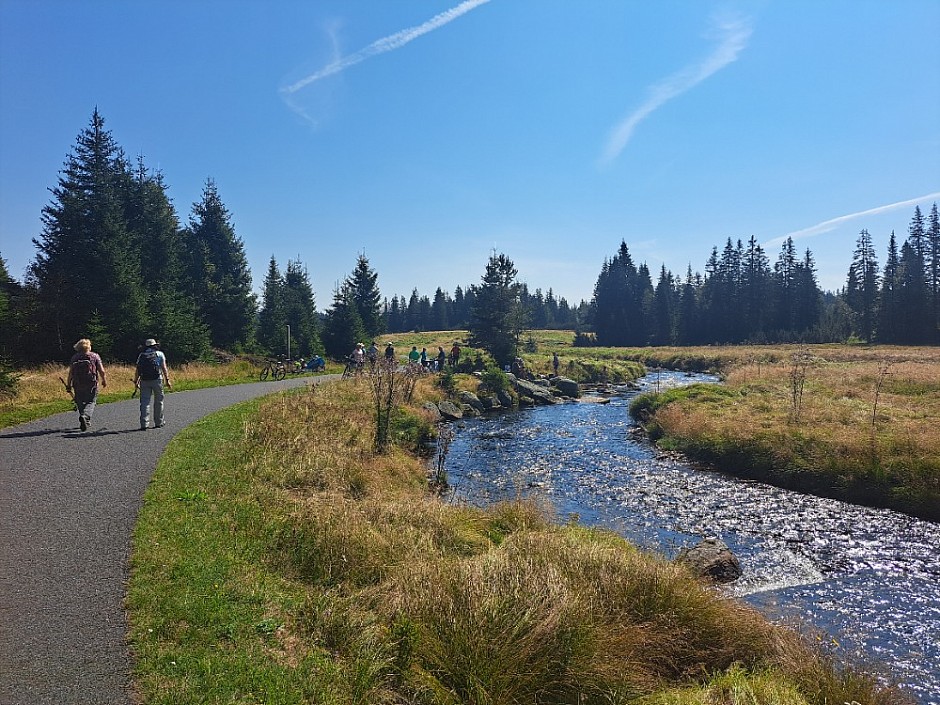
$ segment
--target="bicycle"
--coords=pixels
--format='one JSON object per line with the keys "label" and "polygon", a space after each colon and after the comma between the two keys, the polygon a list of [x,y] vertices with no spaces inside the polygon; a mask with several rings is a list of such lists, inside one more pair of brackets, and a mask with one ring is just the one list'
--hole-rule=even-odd
{"label": "bicycle", "polygon": [[287,372],[287,367],[283,360],[268,360],[266,364],[262,369],[260,373],[260,381],[266,381],[269,377],[274,380],[277,381],[283,380],[286,376]]}
{"label": "bicycle", "polygon": [[354,376],[357,376],[362,373],[364,365],[351,356],[346,358],[346,365],[342,374],[342,379],[347,379]]}

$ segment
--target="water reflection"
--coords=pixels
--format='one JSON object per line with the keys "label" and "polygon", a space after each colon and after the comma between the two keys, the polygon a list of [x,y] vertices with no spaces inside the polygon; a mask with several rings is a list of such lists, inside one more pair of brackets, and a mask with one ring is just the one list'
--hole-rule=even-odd
{"label": "water reflection", "polygon": [[[520,496],[533,496],[549,501],[561,518],[576,513],[584,524],[610,527],[639,545],[668,556],[706,536],[720,536],[741,559],[746,573],[731,590],[775,619],[802,619],[830,633],[844,650],[859,650],[883,661],[893,677],[914,692],[923,704],[940,704],[940,525],[886,510],[861,507],[695,469],[656,450],[637,429],[626,411],[633,393],[613,396],[609,404],[571,403],[462,422],[450,449],[447,467],[456,500],[479,504]],[[645,378],[643,387],[675,385],[715,378],[668,373]]]}

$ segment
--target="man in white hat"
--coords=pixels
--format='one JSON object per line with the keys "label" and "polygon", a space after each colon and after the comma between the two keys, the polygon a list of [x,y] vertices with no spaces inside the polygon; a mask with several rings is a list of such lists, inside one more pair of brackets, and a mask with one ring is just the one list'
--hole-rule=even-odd
{"label": "man in white hat", "polygon": [[163,388],[164,382],[168,389],[172,389],[164,353],[158,349],[157,340],[150,338],[144,342],[144,349],[138,357],[136,367],[134,382],[135,386],[140,390],[140,430],[147,430],[150,419],[150,402],[153,397],[154,428],[162,428],[165,422],[164,417],[164,392]]}

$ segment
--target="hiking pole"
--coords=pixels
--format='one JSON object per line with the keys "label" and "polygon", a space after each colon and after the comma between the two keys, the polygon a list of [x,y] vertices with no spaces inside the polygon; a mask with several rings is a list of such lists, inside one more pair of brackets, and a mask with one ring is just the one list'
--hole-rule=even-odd
{"label": "hiking pole", "polygon": [[58,378],[63,385],[66,391],[72,399],[74,402],[74,395],[71,389],[66,382],[60,375]]}
{"label": "hiking pole", "polygon": [[66,391],[77,408],[77,403],[75,399],[75,396],[72,389],[68,385],[66,381],[59,375],[58,378],[65,388]]}

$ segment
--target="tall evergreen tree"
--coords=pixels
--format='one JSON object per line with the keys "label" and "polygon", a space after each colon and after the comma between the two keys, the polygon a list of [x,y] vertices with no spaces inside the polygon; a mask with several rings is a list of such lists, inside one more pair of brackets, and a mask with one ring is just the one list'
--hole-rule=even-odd
{"label": "tall evergreen tree", "polygon": [[525,326],[524,312],[519,299],[521,286],[516,279],[518,273],[512,261],[503,254],[494,253],[489,259],[480,286],[477,290],[470,321],[470,345],[486,349],[498,364],[503,365],[511,363],[517,354],[520,336]]}
{"label": "tall evergreen tree", "polygon": [[431,307],[430,315],[431,319],[431,328],[434,330],[449,330],[449,315],[450,303],[446,294],[439,286],[435,291],[435,295]]}
{"label": "tall evergreen tree", "polygon": [[355,293],[347,280],[334,291],[332,307],[326,312],[323,328],[322,340],[326,353],[333,358],[342,359],[351,354],[357,343],[364,342],[368,336],[359,314],[355,299]]}
{"label": "tall evergreen tree", "polygon": [[138,166],[125,203],[125,212],[129,231],[137,244],[140,260],[141,275],[147,298],[148,330],[145,337],[158,337],[164,348],[170,351],[174,362],[187,362],[207,356],[210,349],[209,329],[202,321],[194,301],[187,293],[188,283],[183,263],[184,254],[178,218],[166,191],[166,187],[160,172],[150,174],[139,157]]}
{"label": "tall evergreen tree", "polygon": [[297,357],[306,357],[322,351],[319,329],[319,321],[316,309],[313,288],[309,280],[308,270],[298,261],[288,260],[284,281],[283,291],[286,320],[290,327],[291,355]]}
{"label": "tall evergreen tree", "polygon": [[272,354],[280,353],[286,346],[286,331],[288,323],[285,296],[285,282],[274,256],[272,255],[264,282],[262,302],[258,318],[257,342],[267,351]]}
{"label": "tall evergreen tree", "polygon": [[653,333],[651,341],[653,345],[672,345],[675,337],[675,294],[673,277],[663,264],[661,269],[655,292],[653,316]]}
{"label": "tall evergreen tree", "polygon": [[381,296],[377,283],[378,275],[371,267],[368,260],[364,254],[360,254],[357,259],[356,266],[348,278],[347,283],[351,293],[367,338],[372,339],[384,332],[381,310]]}
{"label": "tall evergreen tree", "polygon": [[849,270],[845,296],[846,302],[855,315],[855,331],[859,337],[869,342],[873,341],[877,315],[879,280],[878,264],[871,236],[866,228],[860,232]]}
{"label": "tall evergreen tree", "polygon": [[933,324],[933,340],[935,344],[940,343],[940,216],[936,201],[932,206],[928,221],[928,281],[930,293]]}
{"label": "tall evergreen tree", "polygon": [[52,189],[53,201],[42,210],[43,233],[33,242],[39,252],[28,270],[27,281],[37,292],[36,329],[42,337],[36,341],[39,359],[61,359],[71,354],[71,346],[77,338],[90,335],[94,321],[97,331],[107,331],[107,335],[97,335],[94,341],[97,350],[105,356],[131,357],[147,322],[147,306],[136,243],[129,233],[124,211],[124,200],[132,178],[123,152],[106,129],[103,117],[95,109],[89,126],[79,134],[73,151],[68,155],[57,186]]}
{"label": "tall evergreen tree", "polygon": [[212,179],[207,179],[200,201],[193,204],[188,228],[184,231],[187,254],[187,265],[191,294],[200,312],[201,319],[209,326],[212,343],[215,347],[229,350],[248,345],[253,339],[256,302],[251,290],[251,277],[242,241],[236,234],[229,214]]}
{"label": "tall evergreen tree", "polygon": [[795,316],[793,331],[799,339],[804,340],[807,333],[816,328],[819,322],[822,300],[816,276],[816,267],[811,251],[807,249],[802,260],[797,267],[795,283],[793,295]]}
{"label": "tall evergreen tree", "polygon": [[902,286],[900,258],[895,233],[892,231],[889,241],[888,250],[882,280],[879,302],[877,332],[877,340],[881,343],[895,343],[900,341],[902,337],[902,321],[903,313],[900,295]]}
{"label": "tall evergreen tree", "polygon": [[772,277],[769,261],[763,249],[757,241],[756,237],[751,236],[744,251],[741,266],[741,315],[746,335],[742,340],[761,341],[765,339],[767,323],[769,316],[769,299]]}
{"label": "tall evergreen tree", "polygon": [[644,297],[652,288],[647,269],[644,277],[634,264],[626,243],[622,241],[617,253],[611,260],[605,261],[595,286],[593,299],[591,304],[594,329],[600,344],[610,346],[645,345],[648,341],[644,311]]}
{"label": "tall evergreen tree", "polygon": [[699,323],[698,296],[692,271],[690,264],[687,269],[686,279],[682,285],[677,320],[677,343],[681,345],[691,345],[701,341],[699,334]]}
{"label": "tall evergreen tree", "polygon": [[782,340],[795,337],[797,314],[797,298],[795,294],[797,285],[799,261],[796,252],[795,244],[792,237],[788,237],[783,244],[777,260],[774,265],[774,273],[773,277],[774,287],[773,303],[774,307],[772,317],[777,333],[777,337]]}
{"label": "tall evergreen tree", "polygon": [[924,274],[925,268],[923,258],[916,238],[909,237],[902,246],[899,271],[900,289],[897,293],[900,306],[902,326],[901,338],[898,342],[917,345],[929,343],[932,337],[931,322],[932,315],[928,305],[928,294]]}

